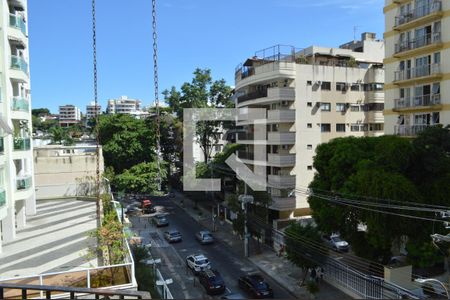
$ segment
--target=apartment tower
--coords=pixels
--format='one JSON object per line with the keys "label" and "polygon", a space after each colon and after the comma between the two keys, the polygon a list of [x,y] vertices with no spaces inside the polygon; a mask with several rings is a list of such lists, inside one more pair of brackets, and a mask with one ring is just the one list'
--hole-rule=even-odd
{"label": "apartment tower", "polygon": [[127,96],[122,96],[118,99],[109,99],[107,105],[106,113],[109,114],[134,114],[141,111],[141,100],[128,98]]}
{"label": "apartment tower", "polygon": [[439,124],[446,126],[450,123],[450,60],[444,58],[450,58],[450,1],[446,0],[386,0],[384,9],[385,17],[385,26],[386,56],[385,60],[386,80],[385,133],[411,137],[415,136],[427,127]]}
{"label": "apartment tower", "polygon": [[245,150],[239,151],[238,156],[252,171],[261,165],[266,168],[268,192],[272,199],[269,212],[269,221],[307,215],[310,211],[305,194],[297,192],[306,189],[314,177],[313,159],[316,147],[335,138],[349,136],[377,136],[383,134],[384,87],[384,71],[383,66],[384,42],[376,39],[374,33],[363,33],[361,41],[353,41],[336,48],[329,48],[313,46],[300,50],[290,46],[277,46],[259,51],[251,58],[236,68],[235,78],[236,104],[242,116],[248,108],[266,108],[266,139],[262,143],[266,145],[267,153],[263,160],[255,159],[255,144],[262,144],[254,139],[256,126],[250,121],[237,122],[243,128],[237,137],[237,143],[245,145]]}
{"label": "apartment tower", "polygon": [[81,113],[79,108],[73,105],[68,104],[68,105],[59,106],[59,122],[60,126],[64,127],[68,127],[72,125],[80,123],[81,119]]}
{"label": "apartment tower", "polygon": [[27,0],[0,0],[0,7],[2,27],[0,34],[1,39],[0,56],[2,60],[0,64],[0,95],[1,99],[0,106],[0,206],[1,233],[0,252],[2,243],[10,242],[15,238],[16,230],[24,227],[26,223],[26,216],[35,214],[36,210],[33,176],[33,154],[30,136],[32,131],[31,116],[29,62],[27,18]]}

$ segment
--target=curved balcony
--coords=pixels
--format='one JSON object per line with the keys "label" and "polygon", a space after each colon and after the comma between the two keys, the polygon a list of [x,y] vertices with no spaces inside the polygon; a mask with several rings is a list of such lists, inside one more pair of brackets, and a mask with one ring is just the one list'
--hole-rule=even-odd
{"label": "curved balcony", "polygon": [[29,110],[29,101],[26,99],[22,97],[13,97],[11,103],[11,109],[14,111],[19,111],[28,112]]}
{"label": "curved balcony", "polygon": [[296,133],[294,132],[270,132],[269,131],[267,140],[268,144],[282,145],[285,144],[295,144],[295,137]]}
{"label": "curved balcony", "polygon": [[430,64],[429,65],[425,65],[419,67],[396,71],[394,74],[394,82],[392,83],[399,85],[404,84],[419,83],[440,78],[443,74],[441,72],[441,64]]}
{"label": "curved balcony", "polygon": [[419,25],[430,22],[437,19],[441,18],[443,13],[442,10],[442,0],[434,0],[430,5],[426,5],[412,10],[403,14],[396,16],[395,20],[395,24],[393,28],[395,30],[405,30],[416,27]]}
{"label": "curved balcony", "polygon": [[284,87],[282,88],[270,88],[254,92],[238,97],[237,102],[239,107],[256,104],[261,104],[274,102],[285,101],[295,101],[295,89],[288,87]]}
{"label": "curved balcony", "polygon": [[295,165],[296,155],[294,154],[268,154],[268,158],[267,161],[269,165],[273,166],[284,167],[293,166]]}
{"label": "curved balcony", "polygon": [[296,176],[294,175],[268,175],[268,185],[275,188],[282,189],[291,188],[295,188],[295,184]]}
{"label": "curved balcony", "polygon": [[10,69],[12,70],[11,75],[11,77],[15,78],[20,79],[23,81],[27,81],[28,79],[28,64],[24,58],[17,56],[13,55],[11,56],[11,60]]}
{"label": "curved balcony", "polygon": [[281,211],[288,210],[292,210],[296,209],[296,201],[295,197],[272,197],[272,199],[271,204],[269,208],[275,210]]}
{"label": "curved balcony", "polygon": [[289,122],[287,123],[295,122],[295,109],[286,109],[282,110],[268,110],[267,113],[267,122],[274,123],[278,123]]}
{"label": "curved balcony", "polygon": [[16,189],[17,191],[28,190],[32,185],[32,176],[30,175],[23,175],[25,176],[18,177],[16,180]]}
{"label": "curved balcony", "polygon": [[24,20],[23,16],[19,15],[11,14],[9,16],[9,26],[16,29],[21,31],[26,37],[27,35],[27,31],[26,24]]}

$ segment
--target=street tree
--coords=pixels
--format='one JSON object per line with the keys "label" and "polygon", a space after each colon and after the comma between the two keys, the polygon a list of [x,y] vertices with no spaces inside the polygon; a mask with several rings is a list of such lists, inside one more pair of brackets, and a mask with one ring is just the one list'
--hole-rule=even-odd
{"label": "street tree", "polygon": [[[224,79],[212,81],[211,70],[207,69],[201,69],[197,68],[193,73],[194,77],[191,82],[185,82],[181,87],[179,92],[174,86],[169,90],[165,90],[163,93],[165,100],[169,105],[180,121],[183,121],[183,110],[186,108],[208,108],[233,107],[232,94],[232,88],[226,84]],[[213,147],[218,142],[223,128],[224,122],[220,121],[204,121],[198,123],[196,127],[195,138],[199,144],[204,156],[204,161],[209,162]]]}

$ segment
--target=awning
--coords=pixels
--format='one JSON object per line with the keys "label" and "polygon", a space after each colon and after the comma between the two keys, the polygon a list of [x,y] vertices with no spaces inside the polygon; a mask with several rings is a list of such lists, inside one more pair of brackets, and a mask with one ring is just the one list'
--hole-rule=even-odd
{"label": "awning", "polygon": [[13,131],[6,121],[3,116],[0,116],[0,128],[3,134],[1,135],[9,134],[13,134]]}

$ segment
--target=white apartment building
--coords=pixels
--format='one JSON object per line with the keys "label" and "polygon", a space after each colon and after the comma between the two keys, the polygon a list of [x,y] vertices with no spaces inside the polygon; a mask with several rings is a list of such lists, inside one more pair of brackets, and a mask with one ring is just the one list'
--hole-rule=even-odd
{"label": "white apartment building", "polygon": [[90,104],[86,106],[86,118],[87,120],[94,119],[98,113],[99,116],[101,113],[101,105],[99,104],[95,105],[95,102],[91,102]]}
{"label": "white apartment building", "polygon": [[106,112],[108,114],[130,114],[137,115],[135,114],[141,111],[141,100],[128,98],[127,96],[121,96],[120,98],[116,99],[109,99],[108,102]]}
{"label": "white apartment building", "polygon": [[439,124],[446,125],[450,124],[450,59],[450,2],[446,0],[386,0],[384,9],[385,17],[385,26],[386,56],[385,60],[386,80],[385,133],[411,137],[416,135],[427,127]]}
{"label": "white apartment building", "polygon": [[0,95],[1,99],[0,108],[0,207],[1,232],[0,253],[2,244],[10,242],[15,238],[16,230],[24,227],[26,223],[26,216],[36,214],[34,181],[33,156],[31,141],[32,126],[31,121],[31,107],[28,40],[27,17],[27,0],[0,0],[1,29],[0,34],[1,39],[0,52],[1,61],[0,66]]}
{"label": "white apartment building", "polygon": [[65,127],[75,124],[79,123],[81,119],[81,113],[79,108],[73,105],[69,104],[61,106],[59,106],[59,122],[60,126]]}
{"label": "white apartment building", "polygon": [[256,160],[254,151],[258,144],[254,139],[257,129],[250,120],[237,122],[246,132],[238,133],[237,143],[246,145],[246,150],[238,152],[238,157],[253,170],[258,167],[266,167],[268,191],[272,198],[269,214],[269,220],[282,219],[306,215],[310,213],[307,197],[294,191],[307,188],[314,176],[313,159],[316,147],[337,137],[354,136],[378,136],[383,134],[384,84],[384,70],[382,65],[384,54],[384,42],[375,39],[375,34],[364,33],[361,40],[348,43],[336,48],[329,48],[313,46],[299,51],[290,46],[277,46],[257,52],[256,55],[237,67],[235,75],[236,106],[240,109],[240,114],[245,115],[246,108],[263,108],[267,110],[266,119],[267,132],[265,142],[267,151],[266,158]]}

